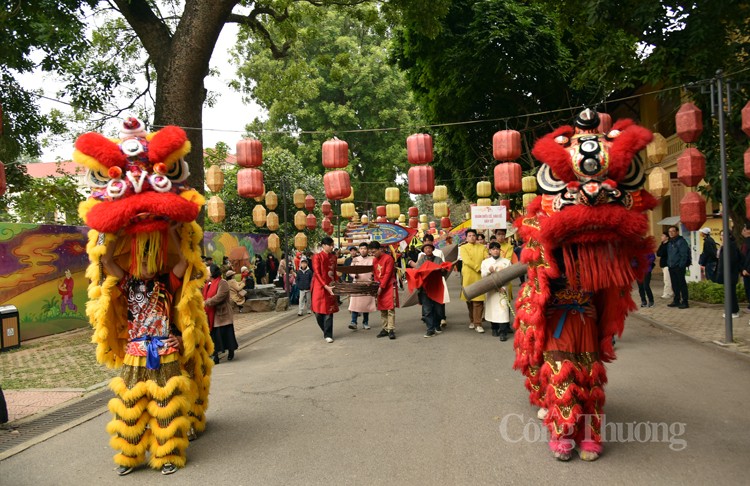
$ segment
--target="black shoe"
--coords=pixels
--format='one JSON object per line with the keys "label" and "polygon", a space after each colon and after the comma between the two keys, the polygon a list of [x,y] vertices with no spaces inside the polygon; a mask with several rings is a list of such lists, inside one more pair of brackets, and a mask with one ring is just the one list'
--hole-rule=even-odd
{"label": "black shoe", "polygon": [[499,337],[500,341],[504,341],[503,342],[507,341],[508,337],[507,338],[507,333],[503,331],[503,332],[500,333]]}
{"label": "black shoe", "polygon": [[353,330],[357,330],[357,323],[353,322],[348,325],[349,330],[350,329]]}
{"label": "black shoe", "polygon": [[654,302],[649,302],[647,305],[647,307],[654,307],[655,303],[654,305]]}
{"label": "black shoe", "polygon": [[124,466],[121,465],[116,468],[116,473],[120,476],[124,476],[128,474],[133,471],[134,467]]}
{"label": "black shoe", "polygon": [[214,355],[213,357],[213,361],[217,366],[220,362],[220,359],[218,355]]}
{"label": "black shoe", "polygon": [[177,467],[173,464],[171,463],[167,463],[163,465],[161,469],[161,473],[164,475],[169,475],[174,473],[177,471]]}
{"label": "black shoe", "polygon": [[227,357],[228,361],[232,361],[234,358],[234,350],[230,350],[229,352],[228,350],[228,355]]}
{"label": "black shoe", "polygon": [[393,340],[396,339],[396,336],[394,331],[392,329],[388,334],[389,339]]}
{"label": "black shoe", "polygon": [[497,329],[492,329],[491,333],[493,337],[495,337],[499,336],[499,330]]}
{"label": "black shoe", "polygon": [[384,329],[380,331],[380,333],[375,337],[380,338],[388,336],[389,332]]}
{"label": "black shoe", "polygon": [[647,303],[646,302],[642,302],[641,304],[641,308],[643,308],[647,307]]}
{"label": "black shoe", "polygon": [[426,338],[430,338],[436,335],[435,331],[432,329],[431,329],[427,331],[423,337]]}
{"label": "black shoe", "polygon": [[439,325],[434,329],[435,334],[438,335],[436,334],[441,334],[443,332]]}
{"label": "black shoe", "polygon": [[678,305],[678,309],[684,309],[689,308],[689,305],[686,303]]}
{"label": "black shoe", "polygon": [[677,307],[681,304],[675,303],[677,302],[673,302],[669,304],[666,305],[669,307]]}

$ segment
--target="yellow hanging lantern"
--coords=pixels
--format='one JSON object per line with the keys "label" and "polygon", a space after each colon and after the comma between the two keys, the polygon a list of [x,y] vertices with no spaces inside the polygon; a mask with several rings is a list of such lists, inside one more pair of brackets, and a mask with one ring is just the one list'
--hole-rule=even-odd
{"label": "yellow hanging lantern", "polygon": [[429,227],[429,226],[427,222],[421,222],[420,225],[420,229],[423,231],[427,231]]}
{"label": "yellow hanging lantern", "polygon": [[294,240],[294,244],[295,248],[299,251],[302,251],[307,248],[308,243],[307,238],[307,236],[302,232],[300,232],[296,234]]}
{"label": "yellow hanging lantern", "polygon": [[470,213],[466,212],[468,213],[465,213],[465,218],[463,219],[468,220],[470,219]]}
{"label": "yellow hanging lantern", "polygon": [[274,253],[278,252],[280,248],[280,239],[278,235],[274,233],[273,233],[268,236],[267,245],[268,250]]}
{"label": "yellow hanging lantern", "polygon": [[535,193],[537,190],[537,182],[535,176],[526,176],[522,178],[522,188],[523,192],[530,193]]}
{"label": "yellow hanging lantern", "polygon": [[488,181],[479,181],[476,186],[477,196],[480,198],[487,198],[491,196],[492,190],[492,184]]}
{"label": "yellow hanging lantern", "polygon": [[306,225],[306,214],[302,211],[298,211],[295,213],[294,220],[294,224],[297,229],[301,231],[301,230],[305,229]]}
{"label": "yellow hanging lantern", "polygon": [[265,204],[267,208],[267,209],[272,211],[275,210],[278,205],[278,197],[274,191],[268,191],[265,195]]}
{"label": "yellow hanging lantern", "polygon": [[355,211],[350,219],[354,222],[359,221],[359,214]]}
{"label": "yellow hanging lantern", "polygon": [[649,193],[656,198],[660,198],[664,196],[669,192],[670,186],[670,174],[660,167],[654,167],[649,174],[647,178],[646,188]]}
{"label": "yellow hanging lantern", "polygon": [[400,198],[399,188],[395,187],[389,187],[385,189],[385,201],[388,203],[398,203]]}
{"label": "yellow hanging lantern", "polygon": [[662,160],[668,153],[667,140],[659,133],[654,133],[652,141],[646,148],[647,159],[652,164],[659,164]]}
{"label": "yellow hanging lantern", "polygon": [[447,217],[448,215],[448,208],[447,203],[443,202],[438,202],[433,204],[433,213],[436,218],[440,218]]}
{"label": "yellow hanging lantern", "polygon": [[279,220],[278,215],[274,212],[269,212],[267,215],[266,223],[266,227],[271,231],[277,231],[279,228]]}
{"label": "yellow hanging lantern", "polygon": [[368,216],[366,215],[362,215],[361,218],[361,224],[368,224],[369,220]]}
{"label": "yellow hanging lantern", "polygon": [[447,186],[443,185],[435,186],[433,193],[433,200],[436,202],[442,202],[447,200],[448,191]]}
{"label": "yellow hanging lantern", "polygon": [[529,205],[537,196],[535,193],[525,193],[524,195],[523,193],[522,203],[524,208],[528,207]]}
{"label": "yellow hanging lantern", "polygon": [[427,223],[428,219],[426,215],[425,214],[421,214],[419,217],[419,222],[422,223]]}
{"label": "yellow hanging lantern", "polygon": [[395,220],[399,217],[400,212],[400,208],[399,204],[387,204],[386,207],[386,216],[388,219]]}
{"label": "yellow hanging lantern", "polygon": [[345,202],[350,203],[354,201],[354,189],[352,186],[351,191],[349,196],[342,199],[340,200],[343,202]]}
{"label": "yellow hanging lantern", "polygon": [[206,171],[205,176],[206,180],[206,184],[212,192],[217,192],[221,191],[224,186],[224,174],[220,168],[216,165],[211,165]]}
{"label": "yellow hanging lantern", "polygon": [[404,223],[406,222],[406,218],[405,214],[399,214],[398,219],[398,220],[400,223]]}
{"label": "yellow hanging lantern", "polygon": [[225,204],[222,199],[218,196],[212,196],[209,200],[207,204],[207,213],[210,220],[216,223],[223,221],[225,217]]}
{"label": "yellow hanging lantern", "polygon": [[340,209],[342,218],[351,219],[355,212],[355,207],[354,203],[342,203]]}
{"label": "yellow hanging lantern", "polygon": [[267,218],[266,210],[262,205],[258,204],[254,208],[252,212],[252,217],[254,224],[258,227],[263,227],[266,223]]}
{"label": "yellow hanging lantern", "polygon": [[306,192],[301,189],[298,189],[294,191],[293,196],[293,204],[299,209],[303,208],[305,205]]}
{"label": "yellow hanging lantern", "polygon": [[259,195],[253,198],[255,202],[260,203],[264,202],[265,195],[266,193],[265,184],[263,184],[262,189],[262,193]]}
{"label": "yellow hanging lantern", "polygon": [[478,198],[477,201],[477,206],[491,206],[492,204],[492,202],[490,198]]}

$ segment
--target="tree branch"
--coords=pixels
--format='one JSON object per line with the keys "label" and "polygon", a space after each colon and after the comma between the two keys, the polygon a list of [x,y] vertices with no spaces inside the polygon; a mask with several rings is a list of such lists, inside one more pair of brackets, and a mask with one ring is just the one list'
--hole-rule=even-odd
{"label": "tree branch", "polygon": [[149,55],[153,59],[158,71],[160,66],[164,64],[167,58],[172,39],[172,34],[166,24],[158,18],[146,0],[112,0],[116,4],[124,18],[131,26],[138,36]]}
{"label": "tree branch", "polygon": [[272,53],[273,59],[279,59],[286,56],[291,46],[291,41],[285,41],[281,47],[276,44],[267,28],[258,20],[258,16],[264,14],[269,15],[277,22],[282,22],[289,17],[289,13],[288,8],[281,13],[269,7],[255,7],[248,15],[230,14],[227,21],[248,26],[254,31],[264,38]]}

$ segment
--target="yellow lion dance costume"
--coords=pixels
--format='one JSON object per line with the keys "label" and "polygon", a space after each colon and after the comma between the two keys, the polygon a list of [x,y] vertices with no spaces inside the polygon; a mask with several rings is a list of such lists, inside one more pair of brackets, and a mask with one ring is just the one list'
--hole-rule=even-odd
{"label": "yellow lion dance costume", "polygon": [[[120,139],[109,139],[97,133],[85,133],[76,140],[73,160],[89,168],[86,177],[93,194],[78,207],[81,217],[91,229],[87,249],[90,259],[86,275],[89,279],[87,314],[94,331],[92,341],[97,344],[97,361],[111,368],[122,368],[121,376],[112,379],[110,386],[116,396],[108,404],[114,416],[106,429],[112,436],[110,444],[118,453],[113,457],[122,476],[146,460],[146,452],[150,453],[149,466],[168,474],[185,465],[185,452],[190,438],[205,429],[213,350],[201,292],[206,277],[200,249],[202,231],[196,220],[205,198],[183,183],[190,173],[183,158],[190,150],[190,143],[182,129],[170,125],[155,133],[146,133],[141,122],[133,117],[124,121]],[[126,279],[140,283],[141,267],[157,274],[180,264],[185,276],[179,279],[170,271],[173,293],[160,286],[149,293],[162,303],[161,331],[167,324],[166,335],[148,335],[133,339],[138,332],[133,314],[133,293],[125,290],[121,278],[106,272],[106,257],[111,259],[122,269]],[[162,341],[172,335],[181,337],[181,346],[168,347]],[[151,323],[140,321],[141,332],[148,334]]]}

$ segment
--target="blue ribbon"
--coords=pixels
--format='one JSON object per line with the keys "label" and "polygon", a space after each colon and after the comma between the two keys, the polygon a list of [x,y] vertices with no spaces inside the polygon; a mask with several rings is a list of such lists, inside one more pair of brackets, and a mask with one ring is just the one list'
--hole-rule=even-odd
{"label": "blue ribbon", "polygon": [[570,304],[563,304],[551,306],[554,308],[565,309],[559,320],[553,336],[555,339],[559,339],[561,335],[568,313],[572,310],[579,311],[582,315],[585,311],[585,307],[578,303],[574,303]]}
{"label": "blue ribbon", "polygon": [[160,368],[160,363],[159,348],[167,345],[162,341],[160,337],[154,336],[143,336],[133,340],[134,342],[139,341],[147,341],[147,369],[155,370]]}

